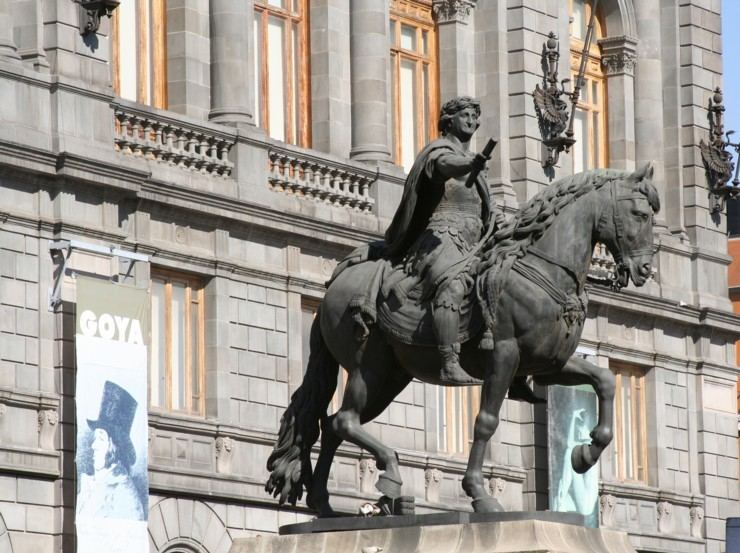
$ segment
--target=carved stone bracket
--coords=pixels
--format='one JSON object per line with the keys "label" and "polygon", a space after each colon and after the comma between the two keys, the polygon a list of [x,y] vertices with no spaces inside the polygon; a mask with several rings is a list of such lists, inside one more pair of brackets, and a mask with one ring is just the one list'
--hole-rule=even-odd
{"label": "carved stone bracket", "polygon": [[453,23],[451,22],[467,24],[472,10],[475,6],[477,0],[433,0],[433,10],[434,16],[438,24]]}
{"label": "carved stone bracket", "polygon": [[695,506],[690,509],[690,526],[691,536],[695,538],[703,538],[703,529],[704,509],[700,506]]}
{"label": "carved stone bracket", "polygon": [[600,496],[599,501],[601,521],[601,526],[610,527],[614,525],[614,517],[616,504],[616,500],[615,496],[609,494]]}
{"label": "carved stone bracket", "polygon": [[443,474],[439,469],[433,468],[427,468],[425,471],[425,496],[427,501],[437,503],[440,501],[440,492],[441,482],[443,478]]}
{"label": "carved stone bracket", "polygon": [[216,456],[216,468],[218,473],[223,474],[230,474],[232,471],[232,461],[234,445],[234,441],[231,437],[217,437],[215,442]]}
{"label": "carved stone bracket", "polygon": [[502,496],[507,484],[507,481],[501,478],[491,478],[489,481],[489,489],[491,496],[495,499],[501,500]]}
{"label": "carved stone bracket", "polygon": [[54,450],[55,448],[54,438],[55,436],[55,431],[59,421],[59,416],[57,410],[39,410],[38,415],[39,449]]}
{"label": "carved stone bracket", "polygon": [[660,502],[657,504],[658,522],[658,531],[661,533],[671,533],[673,525],[672,514],[672,505],[667,502]]}
{"label": "carved stone bracket", "polygon": [[359,464],[360,493],[369,494],[375,493],[375,485],[377,481],[378,473],[375,459],[366,458],[361,460]]}
{"label": "carved stone bracket", "polygon": [[626,75],[633,76],[637,57],[636,53],[637,41],[630,37],[622,36],[600,39],[598,43],[602,51],[602,64],[605,68],[609,76],[616,75]]}

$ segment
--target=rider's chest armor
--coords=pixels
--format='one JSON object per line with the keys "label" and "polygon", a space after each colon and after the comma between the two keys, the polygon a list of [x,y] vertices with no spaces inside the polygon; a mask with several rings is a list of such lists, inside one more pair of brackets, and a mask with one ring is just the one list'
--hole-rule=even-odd
{"label": "rider's chest armor", "polygon": [[482,210],[481,199],[475,185],[467,187],[465,178],[449,179],[445,182],[442,197],[430,220],[428,228],[436,233],[446,233],[456,238],[461,239],[469,245],[477,242],[481,238],[482,222],[481,214]]}

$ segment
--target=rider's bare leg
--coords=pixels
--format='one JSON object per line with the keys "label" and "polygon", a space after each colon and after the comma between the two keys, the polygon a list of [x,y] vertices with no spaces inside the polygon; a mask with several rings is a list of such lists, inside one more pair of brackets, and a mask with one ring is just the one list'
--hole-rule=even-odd
{"label": "rider's bare leg", "polygon": [[590,434],[592,440],[591,444],[583,444],[573,449],[571,460],[574,470],[579,473],[584,473],[595,464],[603,451],[611,441],[613,436],[613,402],[615,391],[615,378],[613,374],[608,368],[600,367],[580,357],[571,357],[559,372],[549,375],[538,376],[534,380],[539,384],[577,385],[586,384],[591,385],[598,396],[599,404],[598,422]]}
{"label": "rider's bare leg", "polygon": [[503,510],[498,501],[490,497],[485,490],[482,468],[486,448],[499,423],[499,413],[505,397],[519,364],[519,349],[515,338],[497,342],[491,355],[491,359],[485,376],[481,394],[481,403],[474,427],[474,438],[465,475],[462,484],[464,490],[473,501],[474,509],[478,512]]}

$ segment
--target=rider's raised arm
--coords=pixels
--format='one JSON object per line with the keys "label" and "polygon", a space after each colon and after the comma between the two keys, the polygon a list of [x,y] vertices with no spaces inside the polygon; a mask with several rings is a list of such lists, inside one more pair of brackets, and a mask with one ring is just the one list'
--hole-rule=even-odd
{"label": "rider's raised arm", "polygon": [[482,156],[476,155],[475,157],[471,156],[460,155],[453,152],[446,152],[435,159],[434,167],[434,176],[440,178],[440,180],[446,180],[450,178],[460,178],[467,175],[480,164],[481,169],[486,160]]}

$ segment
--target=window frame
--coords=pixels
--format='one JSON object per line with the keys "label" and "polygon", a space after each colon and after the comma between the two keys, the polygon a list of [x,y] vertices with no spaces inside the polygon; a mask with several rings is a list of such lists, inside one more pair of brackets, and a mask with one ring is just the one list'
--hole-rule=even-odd
{"label": "window frame", "polygon": [[[274,6],[267,0],[254,0],[254,15],[255,27],[258,31],[255,35],[255,40],[260,39],[258,65],[255,69],[256,84],[260,85],[255,96],[255,112],[257,125],[265,130],[269,136],[273,136],[270,130],[270,114],[268,22],[271,16],[279,18],[285,22],[286,39],[283,48],[284,72],[286,80],[287,95],[285,99],[285,115],[284,142],[306,148],[311,148],[311,126],[310,25],[310,13],[308,0],[285,0],[286,3],[299,7],[298,11],[291,9]],[[291,31],[295,23],[298,30],[298,43],[299,67],[296,67],[295,52]],[[294,82],[297,75],[299,82]],[[294,104],[298,119],[293,108]]]}
{"label": "window frame", "polygon": [[[475,419],[480,408],[481,386],[447,387],[439,387],[438,397],[437,430],[437,448],[439,452],[454,455],[464,456],[469,454],[474,435]],[[466,406],[461,410],[459,406]]]}
{"label": "window frame", "polygon": [[[164,397],[164,405],[153,404],[151,381],[155,376],[152,371],[149,377],[149,406],[156,409],[195,416],[205,416],[205,282],[199,276],[170,269],[152,267],[150,275],[150,298],[153,291],[153,281],[163,279],[165,286],[165,305],[164,368],[165,372],[164,379],[165,392]],[[173,391],[172,382],[174,372],[172,364],[172,282],[185,283],[185,322],[184,333],[185,386],[184,397],[187,404],[184,408],[172,408]],[[196,302],[198,307],[197,319],[199,328],[197,333],[198,347],[197,361],[199,366],[197,370],[200,392],[195,406],[192,390],[193,371],[192,362],[192,331],[191,327],[192,315],[191,309]],[[152,323],[154,318],[153,307],[150,302],[150,313],[152,317]],[[155,338],[152,334],[150,339],[152,344]],[[150,324],[151,333],[155,325]],[[150,361],[150,372],[153,365]],[[197,296],[194,300],[193,293]]]}
{"label": "window frame", "polygon": [[[429,92],[427,114],[423,113],[423,103],[419,113],[415,114],[421,124],[416,125],[416,136],[417,150],[438,137],[436,120],[439,109],[439,58],[437,26],[432,15],[432,3],[424,0],[391,0],[389,27],[393,27],[395,32],[391,32],[391,77],[392,141],[393,159],[396,164],[403,166],[403,152],[401,136],[401,95],[400,74],[402,61],[407,60],[415,63],[415,89],[424,95],[423,77],[425,65],[427,68]],[[416,30],[415,37],[417,46],[423,44],[422,37],[424,32],[427,32],[428,39],[426,55],[418,46],[416,51],[401,48],[401,25],[412,27]],[[412,156],[416,156],[418,152],[414,151]]]}
{"label": "window frame", "polygon": [[[594,36],[589,49],[584,78],[584,84],[578,101],[577,108],[586,114],[586,134],[588,142],[588,158],[583,170],[607,167],[609,162],[608,155],[608,144],[609,140],[608,125],[607,78],[602,62],[602,53],[597,41],[605,36],[606,29],[602,11],[598,10],[595,19]],[[584,45],[584,39],[575,37],[573,30],[574,21],[571,21],[569,30],[570,42],[570,67],[571,87],[575,88],[575,82],[580,66]],[[592,6],[590,0],[584,0],[584,24],[587,26],[590,19]],[[572,161],[572,169],[575,173],[576,156],[581,153],[578,143],[573,146]],[[599,142],[594,149],[595,133],[594,116],[598,117],[599,135]],[[597,88],[599,97],[597,102],[592,102],[592,95],[593,83]],[[569,14],[573,20],[573,6],[574,0],[569,0]]]}
{"label": "window frame", "polygon": [[[649,482],[648,448],[647,439],[647,411],[646,396],[647,370],[640,366],[617,361],[610,361],[610,368],[615,376],[614,427],[615,431],[613,457],[613,472],[615,477],[621,481],[645,484]],[[630,426],[628,434],[630,442],[631,457],[628,462],[623,454],[625,450],[624,413],[624,406],[621,393],[625,377],[629,378],[630,400]],[[634,477],[628,477],[627,462],[631,465],[631,472]]]}
{"label": "window frame", "polygon": [[[159,109],[168,109],[167,42],[167,9],[166,0],[135,0],[135,11],[136,46],[136,102]],[[120,65],[121,61],[120,10],[115,10],[111,19],[111,76],[114,93],[121,97],[121,80]],[[147,33],[141,32],[141,28],[147,28]]]}

